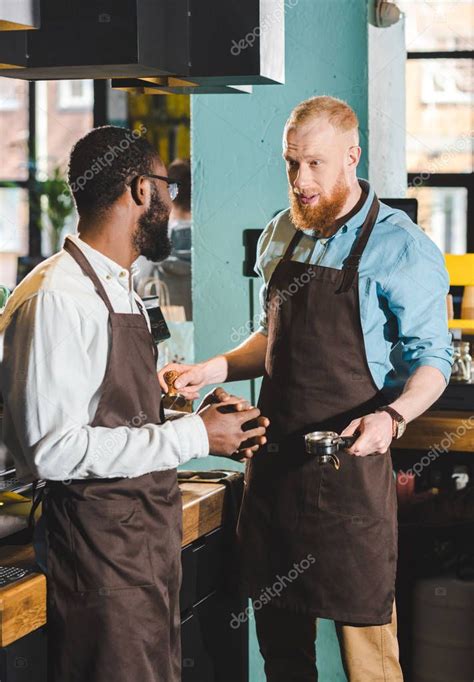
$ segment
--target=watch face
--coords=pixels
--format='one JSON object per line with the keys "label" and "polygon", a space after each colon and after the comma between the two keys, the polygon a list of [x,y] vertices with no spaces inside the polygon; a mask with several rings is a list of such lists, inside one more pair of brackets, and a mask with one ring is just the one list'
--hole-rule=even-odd
{"label": "watch face", "polygon": [[397,439],[402,436],[406,429],[406,423],[403,417],[393,409],[388,406],[379,407],[376,411],[385,411],[391,416],[393,425],[393,431],[392,429],[393,438]]}
{"label": "watch face", "polygon": [[406,425],[405,421],[403,421],[397,423],[397,431],[396,438],[400,438],[404,433],[406,429]]}

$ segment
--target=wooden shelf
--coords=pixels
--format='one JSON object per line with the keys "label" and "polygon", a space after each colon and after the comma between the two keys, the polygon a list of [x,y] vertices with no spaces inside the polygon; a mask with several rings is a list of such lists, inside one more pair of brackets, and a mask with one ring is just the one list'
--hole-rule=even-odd
{"label": "wooden shelf", "polygon": [[474,319],[452,319],[448,321],[448,327],[451,329],[462,329],[468,331],[474,331]]}
{"label": "wooden shelf", "polygon": [[406,449],[415,450],[428,450],[436,446],[440,449],[456,452],[474,452],[474,417],[471,411],[429,411],[409,424],[403,437],[391,445],[394,450]]}

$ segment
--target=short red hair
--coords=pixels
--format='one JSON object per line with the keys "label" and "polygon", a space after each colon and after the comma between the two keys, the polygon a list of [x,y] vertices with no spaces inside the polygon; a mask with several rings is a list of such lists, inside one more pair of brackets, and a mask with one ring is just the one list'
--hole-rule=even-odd
{"label": "short red hair", "polygon": [[341,132],[346,132],[354,129],[358,129],[359,123],[357,116],[352,108],[344,100],[329,96],[314,96],[302,102],[295,107],[291,113],[286,123],[285,129],[287,129],[301,124],[312,118],[320,117],[324,118],[337,130]]}

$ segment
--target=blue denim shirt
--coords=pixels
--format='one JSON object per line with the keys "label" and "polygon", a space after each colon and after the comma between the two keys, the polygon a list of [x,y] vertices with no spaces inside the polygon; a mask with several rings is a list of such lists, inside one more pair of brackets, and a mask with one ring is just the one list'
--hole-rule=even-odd
{"label": "blue denim shirt", "polygon": [[[359,270],[360,315],[368,364],[377,388],[384,387],[389,395],[397,395],[410,374],[422,365],[432,366],[440,370],[448,383],[452,365],[451,335],[448,330],[446,300],[449,289],[449,279],[442,254],[432,240],[402,211],[381,203],[377,220],[361,260]],[[341,269],[360,231],[374,197],[374,192],[366,181],[359,180],[368,195],[360,211],[354,215],[330,238],[322,238],[310,230],[305,230],[292,258],[300,262]],[[267,334],[267,323],[265,309],[266,288],[273,271],[283,255],[295,231],[288,209],[278,214],[266,227],[258,242],[256,271],[264,280],[260,295],[262,307],[259,332]]]}

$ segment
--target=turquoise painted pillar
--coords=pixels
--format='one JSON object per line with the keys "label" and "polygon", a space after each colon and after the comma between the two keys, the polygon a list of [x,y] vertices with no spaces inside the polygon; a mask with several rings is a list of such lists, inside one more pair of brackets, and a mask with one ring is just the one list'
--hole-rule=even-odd
{"label": "turquoise painted pillar", "polygon": [[[327,94],[346,99],[356,111],[360,119],[363,154],[359,175],[367,178],[368,86],[367,79],[368,55],[367,0],[292,0],[286,3],[286,85],[255,87],[253,95],[224,95],[194,96],[192,103],[193,220],[193,300],[196,358],[201,360],[234,347],[248,335],[250,326],[249,280],[242,276],[243,245],[242,234],[246,228],[263,228],[276,212],[288,206],[286,177],[281,154],[282,129],[290,111],[299,101],[314,95]],[[322,682],[345,682],[332,622],[319,621],[318,665]],[[259,682],[265,679],[254,635],[252,635],[250,681]],[[218,457],[195,463],[204,468],[228,467],[227,461]],[[231,385],[233,392],[249,397],[249,381]]]}

